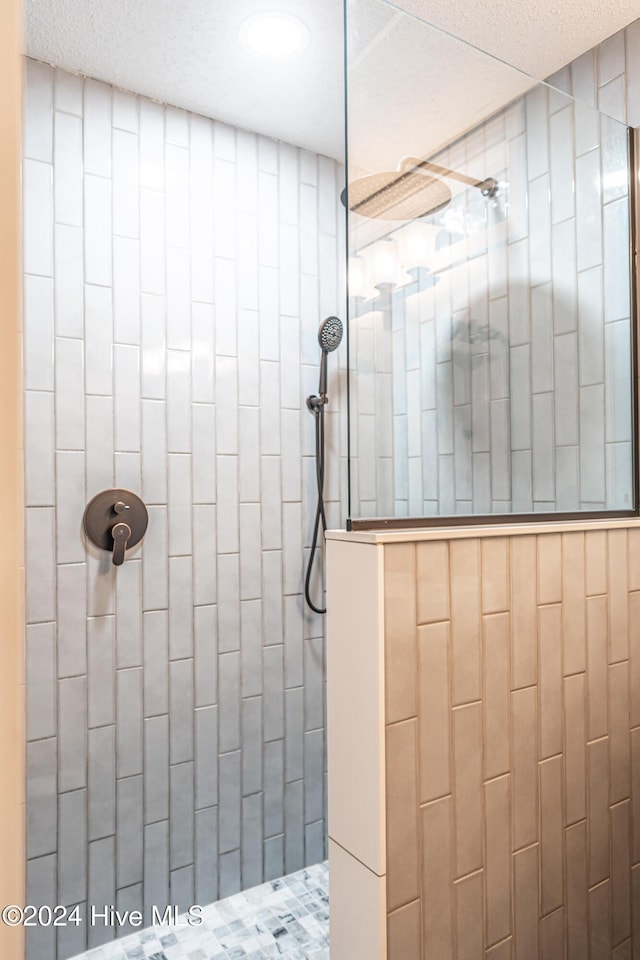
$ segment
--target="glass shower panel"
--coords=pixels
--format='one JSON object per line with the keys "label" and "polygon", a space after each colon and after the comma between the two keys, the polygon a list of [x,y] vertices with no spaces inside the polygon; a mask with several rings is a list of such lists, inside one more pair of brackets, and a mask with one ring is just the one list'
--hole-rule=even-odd
{"label": "glass shower panel", "polygon": [[347,0],[348,207],[351,460],[351,518],[620,511],[634,510],[629,130],[617,121],[438,30],[383,0]]}

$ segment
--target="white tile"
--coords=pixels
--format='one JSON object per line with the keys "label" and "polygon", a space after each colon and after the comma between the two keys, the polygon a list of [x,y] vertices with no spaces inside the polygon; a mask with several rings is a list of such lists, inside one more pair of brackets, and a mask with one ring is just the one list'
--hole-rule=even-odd
{"label": "white tile", "polygon": [[[283,317],[280,327],[280,407],[296,410],[303,404],[302,387],[300,380],[300,324],[289,317]],[[330,380],[327,389],[332,388]],[[329,363],[333,362],[331,357]]]}
{"label": "white tile", "polygon": [[549,121],[550,137],[550,165],[551,207],[553,224],[574,216],[574,168],[573,164],[574,156],[572,107],[569,105],[551,116]]}
{"label": "white tile", "polygon": [[84,87],[84,167],[85,173],[106,177],[111,177],[111,88],[105,84],[91,80],[85,80]]}
{"label": "white tile", "polygon": [[472,367],[471,412],[471,428],[472,448],[474,452],[485,452],[490,450],[490,412],[489,407],[490,397],[489,374],[489,359],[487,354],[476,358]]}
{"label": "white tile", "polygon": [[533,288],[539,284],[548,282],[551,278],[551,260],[550,193],[549,176],[546,174],[529,183],[529,246],[530,268],[530,283]]}
{"label": "white tile", "polygon": [[55,327],[57,336],[74,337],[83,337],[84,327],[84,274],[83,251],[83,228],[60,224],[56,224],[54,230],[55,256],[55,276],[54,280],[55,292]]}
{"label": "white tile", "polygon": [[224,159],[233,162],[236,160],[236,129],[229,125],[216,120],[213,125],[214,141],[214,154],[216,158]]}
{"label": "white tile", "polygon": [[109,286],[112,281],[112,225],[111,182],[103,177],[85,174],[84,183],[85,204],[84,209],[85,273],[85,282]]}
{"label": "white tile", "polygon": [[580,497],[583,502],[605,502],[605,403],[604,386],[598,385],[580,388]]}
{"label": "white tile", "polygon": [[[115,486],[137,492],[141,489],[141,454],[137,452],[116,452],[114,455],[114,464]],[[141,546],[136,546],[131,549],[134,556],[140,553]]]}
{"label": "white tile", "polygon": [[282,464],[282,500],[295,502],[300,501],[301,495],[301,436],[300,419],[305,411],[282,409],[281,414],[282,444],[281,456]]}
{"label": "white tile", "polygon": [[58,563],[82,563],[85,559],[85,549],[82,522],[85,500],[85,464],[84,453],[80,451],[61,451],[56,454],[56,553]]}
{"label": "white tile", "polygon": [[58,677],[80,676],[87,673],[86,599],[86,563],[72,563],[59,565],[57,571],[57,597],[58,603],[57,614],[57,669]]}
{"label": "white tile", "polygon": [[258,200],[258,263],[264,266],[279,267],[279,224],[278,201],[278,178],[266,172],[260,172],[258,182],[259,187]]}
{"label": "white tile", "polygon": [[23,121],[23,152],[25,157],[50,163],[52,159],[53,121],[53,108],[52,79],[54,72],[50,66],[41,62],[27,59],[25,63],[25,73]]}
{"label": "white tile", "polygon": [[274,174],[278,174],[278,141],[265,136],[258,136],[258,164],[259,170]]}
{"label": "white tile", "polygon": [[26,617],[28,623],[55,621],[56,617],[55,574],[55,551],[54,508],[29,508],[26,512],[25,562],[26,570]]}
{"label": "white tile", "polygon": [[164,199],[163,194],[153,190],[141,188],[140,195],[140,288],[142,293],[165,295],[165,222]]}
{"label": "white tile", "polygon": [[298,221],[298,184],[299,180],[298,167],[298,150],[293,146],[286,143],[279,143],[279,150],[279,205],[281,222],[296,225]]}
{"label": "white tile", "polygon": [[238,362],[235,357],[219,356],[216,359],[216,425],[217,453],[222,454],[238,454]]}
{"label": "white tile", "polygon": [[214,299],[212,266],[214,256],[213,233],[214,227],[213,204],[213,180],[211,174],[213,163],[212,121],[192,115],[190,129],[190,175],[191,279],[193,300],[202,302],[213,303]]}
{"label": "white tile", "polygon": [[[301,272],[299,250],[299,232],[297,228],[287,224],[281,224],[280,233],[279,256],[280,266],[279,279],[280,315],[295,317],[299,315],[299,276]],[[262,305],[262,288],[261,290],[261,307]]]}
{"label": "white tile", "polygon": [[148,295],[141,295],[140,300],[141,319],[142,367],[141,392],[143,397],[150,399],[164,399],[166,395],[167,383],[166,365],[167,361],[165,331],[165,301],[163,297]]}
{"label": "white tile", "polygon": [[576,99],[581,100],[595,108],[596,103],[595,50],[589,50],[589,51],[573,61],[571,65],[572,85],[572,94]]}
{"label": "white tile", "polygon": [[413,370],[408,372],[407,377],[407,406],[408,452],[408,457],[420,457],[421,453],[420,406],[420,370]]}
{"label": "white tile", "polygon": [[606,204],[615,199],[626,196],[628,192],[628,155],[629,147],[627,126],[603,114],[599,114],[600,130],[600,143],[602,167],[602,187],[603,203]]}
{"label": "white tile", "polygon": [[509,245],[508,252],[508,276],[509,342],[511,347],[527,343],[530,336],[529,321],[529,263],[528,244],[526,239]]}
{"label": "white tile", "polygon": [[440,455],[453,453],[453,412],[452,379],[452,363],[437,363],[437,390],[438,438]]}
{"label": "white tile", "polygon": [[[260,266],[259,275],[259,309],[260,331],[260,359],[278,361],[280,354],[280,314],[279,301],[278,271],[272,268]],[[317,290],[317,284],[313,278],[303,278],[301,282],[304,289],[306,279]],[[317,323],[317,309],[313,309],[313,304],[310,304],[310,311]],[[303,323],[307,321],[307,311],[303,311],[302,315]]]}
{"label": "white tile", "polygon": [[559,511],[575,511],[580,509],[579,481],[579,447],[558,447],[555,452],[556,468],[556,489],[555,508]]}
{"label": "white tile", "polygon": [[101,395],[113,395],[113,373],[112,352],[113,330],[113,308],[111,288],[86,284],[85,289],[85,389],[88,394]]}
{"label": "white tile", "polygon": [[555,224],[552,229],[552,264],[554,319],[554,329],[556,334],[569,332],[577,329],[577,299],[576,280],[577,276],[576,259],[575,220],[571,219]]}
{"label": "white tile", "polygon": [[193,505],[193,555],[194,577],[194,603],[197,606],[217,603],[217,572],[216,568],[217,560],[216,527],[216,507],[211,505]]}
{"label": "white tile", "polygon": [[194,503],[211,503],[216,501],[216,451],[215,408],[213,404],[194,404],[192,408],[193,428],[193,450],[192,455],[193,477],[193,497]]}
{"label": "white tile", "polygon": [[626,53],[626,84],[627,106],[627,123],[634,128],[640,124],[640,26],[636,20],[625,29]]}
{"label": "white tile", "polygon": [[576,156],[584,154],[598,146],[600,141],[600,130],[599,115],[597,111],[592,107],[576,101],[573,108],[574,114],[575,148]]}
{"label": "white tile", "polygon": [[623,73],[625,68],[625,35],[623,30],[611,36],[600,44],[598,48],[598,83],[602,85]]}
{"label": "white tile", "polygon": [[57,449],[80,450],[84,449],[84,390],[83,341],[58,338],[55,344],[55,367],[56,371],[55,382],[56,404],[56,445]]}
{"label": "white tile", "polygon": [[38,390],[54,390],[54,356],[53,341],[54,319],[54,298],[53,281],[47,278],[25,276],[24,281],[24,377],[26,389]]}
{"label": "white tile", "polygon": [[161,192],[164,188],[164,107],[145,98],[140,98],[139,105],[140,163],[140,186]]}
{"label": "white tile", "polygon": [[282,522],[281,466],[280,457],[270,456],[261,456],[261,478],[262,490],[261,494],[262,510],[262,541],[264,550],[276,550],[281,548],[282,540]]}
{"label": "white tile", "polygon": [[490,317],[490,364],[491,400],[507,398],[509,394],[509,344],[508,321],[508,304],[506,296],[490,301],[489,313]]}
{"label": "white tile", "polygon": [[168,588],[168,540],[167,507],[150,505],[148,509],[149,515],[149,522],[147,531],[145,535],[142,554],[143,570],[143,610],[167,610],[169,605]]}
{"label": "white tile", "polygon": [[192,396],[194,402],[203,403],[215,403],[215,308],[211,304],[194,302],[191,306],[192,344]]}
{"label": "white tile", "polygon": [[557,445],[572,445],[579,443],[578,409],[579,405],[578,372],[578,354],[577,335],[573,333],[562,336],[555,336],[555,441]]}
{"label": "white tile", "polygon": [[259,405],[260,399],[260,370],[259,347],[259,319],[257,311],[240,309],[238,313],[238,402],[242,405]]}
{"label": "white tile", "polygon": [[511,459],[510,452],[511,448],[509,430],[509,402],[505,400],[492,400],[491,405],[491,495],[494,500],[511,500],[511,478],[510,473]]}
{"label": "white tile", "polygon": [[283,503],[283,589],[285,595],[298,594],[303,590],[303,577],[304,573],[300,547],[302,542],[302,522],[301,503]]}
{"label": "white tile", "polygon": [[554,393],[533,394],[532,401],[532,445],[533,481],[533,499],[541,501],[553,501],[556,495],[555,490],[554,437],[553,431],[550,427],[553,422],[554,406]]}
{"label": "white tile", "polygon": [[[232,260],[236,260],[237,252],[237,217],[238,211],[236,179],[236,167],[234,163],[217,158],[213,162],[213,195],[212,200],[214,213],[213,220],[213,239],[215,256]],[[211,169],[207,173],[211,178]]]}
{"label": "white tile", "polygon": [[605,325],[605,376],[606,398],[606,442],[631,442],[632,422],[630,338],[630,325],[628,319]]}
{"label": "white tile", "polygon": [[238,457],[217,455],[216,460],[216,486],[217,498],[220,508],[217,512],[217,547],[218,553],[237,553],[239,548],[238,485]]}
{"label": "white tile", "polygon": [[112,93],[113,127],[127,131],[137,133],[139,128],[138,115],[138,101],[136,95],[122,90],[114,89]]}
{"label": "white tile", "polygon": [[260,408],[260,419],[261,453],[269,455],[279,455],[281,448],[280,425],[279,411],[281,407],[280,394],[280,372],[278,364],[268,361],[261,361],[260,392],[261,401]]}
{"label": "white tile", "polygon": [[579,352],[580,370],[580,386],[604,382],[604,330],[602,274],[602,267],[598,266],[582,272],[578,276]]}
{"label": "white tile", "polygon": [[110,488],[114,485],[114,430],[113,401],[112,397],[94,396],[86,396],[86,471],[87,499],[91,498],[102,490]]}
{"label": "white tile", "polygon": [[215,280],[216,326],[216,351],[217,355],[236,356],[237,352],[237,335],[236,328],[237,322],[236,311],[237,307],[236,294],[236,264],[232,260],[216,257],[214,266]]}
{"label": "white tile", "polygon": [[622,124],[626,123],[626,112],[624,76],[620,76],[598,88],[598,107],[601,112],[609,116]]}
{"label": "white tile", "polygon": [[55,430],[54,425],[54,394],[50,392],[26,391],[24,412],[25,422],[25,506],[53,506],[55,502],[55,482],[54,449]]}
{"label": "white tile", "polygon": [[512,456],[511,475],[511,485],[512,493],[511,500],[513,513],[530,513],[533,509],[532,486],[532,458],[530,450],[514,451]]}
{"label": "white tile", "polygon": [[173,452],[191,452],[191,405],[190,356],[188,352],[169,350],[167,354],[167,429],[168,451]]}
{"label": "white tile", "polygon": [[140,452],[140,351],[138,347],[123,345],[114,345],[115,450],[121,452]]}
{"label": "white tile", "polygon": [[318,224],[320,232],[336,235],[337,230],[336,219],[338,208],[336,201],[337,194],[341,191],[342,187],[337,176],[338,170],[335,163],[327,157],[318,156]]}
{"label": "white tile", "polygon": [[140,345],[140,274],[139,245],[138,240],[116,236],[113,240],[113,288],[114,310],[114,338],[116,343],[135,345]]}
{"label": "white tile", "polygon": [[536,161],[529,160],[529,177],[534,178],[546,172],[548,164],[546,153],[547,149],[546,134],[538,138],[536,129],[536,135],[532,135],[533,131],[529,132],[527,139],[523,134],[508,142],[508,172],[507,179],[509,184],[508,229],[508,237],[510,243],[523,239],[527,232],[527,147],[531,159],[531,143],[535,143]]}
{"label": "white tile", "polygon": [[111,616],[115,610],[115,569],[113,565],[111,555],[90,545],[87,554],[87,613],[89,617],[100,617]]}
{"label": "white tile", "polygon": [[530,362],[530,347],[526,345],[512,347],[510,351],[511,403],[511,450],[531,449],[531,385]]}
{"label": "white tile", "polygon": [[629,224],[628,203],[626,199],[621,199],[605,205],[603,213],[604,281],[604,311],[605,321],[609,322],[629,317],[630,313],[629,250]]}
{"label": "white tile", "polygon": [[[300,275],[300,316],[301,338],[301,359],[304,364],[317,364],[319,358],[317,337],[320,314],[317,277]],[[280,352],[273,349],[273,345],[278,346],[279,329],[277,314],[273,319],[276,328],[262,316],[263,304],[261,300],[261,359],[278,359]],[[275,284],[272,301],[277,310],[278,297],[277,292],[277,274],[270,269],[263,271],[269,280],[274,276]],[[352,336],[359,329],[360,321],[356,324],[355,311],[352,315]]]}
{"label": "white tile", "polygon": [[113,129],[113,232],[117,235],[133,238],[139,237],[139,184],[138,175],[139,163],[137,134],[119,129]]}
{"label": "white tile", "polygon": [[628,443],[606,443],[607,497],[606,508],[611,509],[631,509],[633,502],[633,468],[632,445]]}
{"label": "white tile", "polygon": [[185,248],[189,246],[190,229],[189,224],[189,157],[187,149],[168,143],[165,150],[166,163],[165,174],[166,234],[172,245]]}
{"label": "white tile", "polygon": [[259,502],[261,498],[260,443],[260,427],[259,412],[258,408],[240,407],[239,412],[239,492],[241,502]]}
{"label": "white tile", "polygon": [[[182,556],[169,558],[169,655],[171,660],[189,658],[193,657],[193,565],[191,557]],[[182,666],[187,667],[187,663]]]}
{"label": "white tile", "polygon": [[176,454],[170,453],[168,457],[168,513],[169,535],[169,556],[183,556],[192,554],[192,546],[191,505],[192,501],[191,488],[191,459],[189,454]]}
{"label": "white tile", "polygon": [[303,183],[300,188],[300,226],[299,269],[301,273],[316,275],[318,270],[318,204],[317,189]]}
{"label": "white tile", "polygon": [[23,165],[23,246],[24,270],[28,274],[53,277],[53,187],[52,166],[38,161],[26,159]]}
{"label": "white tile", "polygon": [[259,599],[261,595],[261,511],[260,504],[240,504],[239,511],[239,538],[240,548],[239,552],[240,566],[240,600],[247,600]]}
{"label": "white tile", "polygon": [[[142,427],[142,498],[147,503],[162,504],[167,502],[167,463],[166,402],[159,400],[143,399],[141,403]],[[190,490],[191,482],[189,477],[188,487]]]}
{"label": "white tile", "polygon": [[[172,349],[180,349],[187,350],[191,348],[191,320],[189,250],[171,245],[167,245],[166,252],[166,285],[167,307],[167,346]],[[167,231],[168,240],[174,241],[171,232]]]}
{"label": "white tile", "polygon": [[62,223],[75,226],[83,226],[83,147],[82,136],[83,122],[81,118],[73,115],[56,111],[54,133],[54,215],[56,223]]}
{"label": "white tile", "polygon": [[553,320],[552,283],[531,289],[531,386],[534,394],[553,390]]}
{"label": "white tile", "polygon": [[237,256],[236,261],[237,283],[237,304],[238,308],[257,310],[258,306],[259,267],[258,262],[258,221],[255,215],[241,213],[237,214]]}
{"label": "white tile", "polygon": [[254,214],[257,212],[257,140],[255,134],[245,130],[236,129],[236,164],[238,181],[238,209],[242,212]]}
{"label": "white tile", "polygon": [[600,152],[596,149],[576,160],[576,227],[577,249],[577,270],[582,271],[602,263],[602,207],[600,187]]}
{"label": "white tile", "polygon": [[239,569],[238,554],[218,554],[217,572],[218,578],[217,586],[218,604],[218,649],[220,653],[240,650],[240,611],[239,588]]}

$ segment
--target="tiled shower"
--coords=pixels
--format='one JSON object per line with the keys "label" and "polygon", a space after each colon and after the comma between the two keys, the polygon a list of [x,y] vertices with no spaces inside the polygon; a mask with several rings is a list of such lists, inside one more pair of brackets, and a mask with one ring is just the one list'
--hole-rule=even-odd
{"label": "tiled shower", "polygon": [[[326,314],[342,314],[343,262],[336,200],[342,172],[335,161],[27,60],[24,155],[25,383],[26,388],[28,881],[29,903],[109,903],[125,909],[168,903],[206,903],[321,860],[326,856],[323,621],[303,608],[302,579],[314,510],[313,423],[303,399],[318,386],[317,326]],[[86,545],[80,530],[85,504],[99,491],[118,485],[140,494],[150,510],[147,536],[116,571],[108,555]],[[38,928],[29,940],[29,960],[63,960],[115,934],[106,927],[83,927],[55,929]],[[338,360],[331,364],[327,492],[330,525],[345,519],[338,458],[343,450]]]}

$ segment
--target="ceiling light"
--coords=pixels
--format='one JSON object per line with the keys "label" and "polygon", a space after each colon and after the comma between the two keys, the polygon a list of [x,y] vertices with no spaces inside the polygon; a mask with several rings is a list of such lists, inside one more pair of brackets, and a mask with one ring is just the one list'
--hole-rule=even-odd
{"label": "ceiling light", "polygon": [[296,17],[283,13],[267,12],[252,16],[241,25],[240,36],[243,44],[253,52],[272,57],[287,56],[301,51],[307,44],[309,40],[309,34],[304,24]]}

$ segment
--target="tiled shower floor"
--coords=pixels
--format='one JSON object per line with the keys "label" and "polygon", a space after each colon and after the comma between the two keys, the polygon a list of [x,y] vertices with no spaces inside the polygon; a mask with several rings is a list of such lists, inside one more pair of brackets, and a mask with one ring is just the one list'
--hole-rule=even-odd
{"label": "tiled shower floor", "polygon": [[321,863],[251,889],[204,907],[203,924],[198,926],[152,927],[77,956],[74,960],[261,960],[271,958],[282,960],[329,960],[328,865]]}

